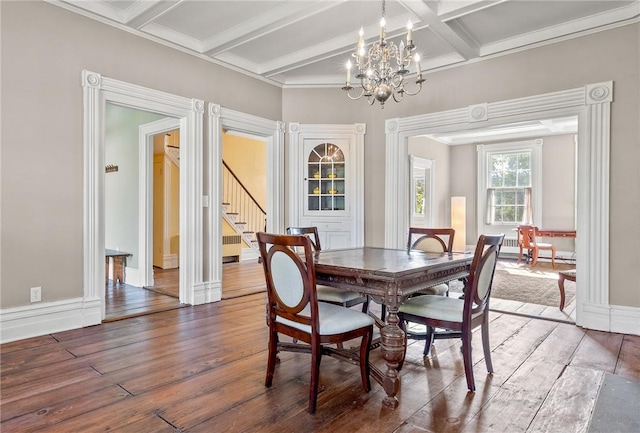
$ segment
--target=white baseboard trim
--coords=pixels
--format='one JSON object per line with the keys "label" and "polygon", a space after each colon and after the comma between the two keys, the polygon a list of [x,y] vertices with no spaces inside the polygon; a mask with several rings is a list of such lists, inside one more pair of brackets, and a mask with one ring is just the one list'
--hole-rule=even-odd
{"label": "white baseboard trim", "polygon": [[640,308],[614,305],[590,304],[585,303],[582,307],[582,314],[579,314],[580,319],[576,324],[583,327],[585,323],[589,324],[588,329],[636,335],[640,335]]}
{"label": "white baseboard trim", "polygon": [[25,306],[4,309],[0,310],[0,343],[4,343],[29,338],[75,329],[102,323],[102,316],[100,299],[84,300],[80,297],[61,301],[34,304]]}
{"label": "white baseboard trim", "polygon": [[165,269],[174,269],[179,267],[179,258],[177,254],[171,254],[167,255],[163,255],[163,264],[162,268]]}
{"label": "white baseboard trim", "polygon": [[611,305],[611,332],[623,333],[625,334],[640,335],[640,308],[623,306]]}
{"label": "white baseboard trim", "polygon": [[240,261],[245,262],[243,261],[257,260],[259,257],[259,252],[254,250],[250,248],[243,248],[241,252],[241,254]]}
{"label": "white baseboard trim", "polygon": [[139,268],[134,268],[126,267],[125,274],[125,283],[132,286],[137,287],[142,287],[141,281],[140,272]]}
{"label": "white baseboard trim", "polygon": [[198,284],[194,287],[194,305],[198,305],[207,303],[216,302],[221,300],[222,292],[222,285],[221,280],[217,282],[206,282]]}

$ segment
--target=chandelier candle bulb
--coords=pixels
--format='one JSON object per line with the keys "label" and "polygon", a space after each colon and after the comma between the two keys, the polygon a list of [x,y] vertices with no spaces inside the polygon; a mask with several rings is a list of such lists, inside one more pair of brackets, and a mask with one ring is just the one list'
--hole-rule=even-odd
{"label": "chandelier candle bulb", "polygon": [[407,25],[407,45],[412,45],[412,39],[413,41],[412,32],[412,26],[413,28],[411,21],[409,21]]}
{"label": "chandelier candle bulb", "polygon": [[347,75],[346,84],[348,85],[350,84],[351,70],[352,65],[350,61],[350,59],[347,63],[346,68],[347,66]]}
{"label": "chandelier candle bulb", "polygon": [[385,26],[386,24],[385,19],[383,16],[380,21],[380,40],[383,41],[385,36]]}
{"label": "chandelier candle bulb", "polygon": [[420,58],[419,54],[417,54],[416,53],[415,58],[416,69],[418,77],[422,76],[421,75]]}

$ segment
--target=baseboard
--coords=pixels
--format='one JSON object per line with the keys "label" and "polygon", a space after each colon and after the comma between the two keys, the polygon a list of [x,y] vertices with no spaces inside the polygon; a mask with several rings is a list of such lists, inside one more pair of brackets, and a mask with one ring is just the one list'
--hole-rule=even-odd
{"label": "baseboard", "polygon": [[611,332],[623,333],[625,334],[640,335],[640,308],[612,305],[611,308]]}
{"label": "baseboard", "polygon": [[4,343],[29,338],[100,324],[102,320],[101,301],[97,299],[86,301],[81,298],[75,298],[67,300],[34,304],[26,306],[4,309],[0,310],[0,343]]}
{"label": "baseboard", "polygon": [[140,272],[139,268],[134,268],[126,267],[125,274],[125,283],[132,286],[137,287],[142,287],[141,281]]}
{"label": "baseboard", "polygon": [[259,257],[259,252],[254,250],[250,248],[243,248],[241,252],[241,254],[240,261],[245,262],[243,261],[257,260]]}
{"label": "baseboard", "polygon": [[581,326],[585,323],[589,324],[588,328],[601,331],[621,333],[635,335],[640,335],[640,308],[614,305],[591,304],[585,303],[577,315],[577,325]]}
{"label": "baseboard", "polygon": [[163,258],[163,262],[162,269],[174,269],[179,267],[179,258],[177,254],[170,254],[168,255],[164,255]]}
{"label": "baseboard", "polygon": [[197,305],[214,302],[220,301],[222,298],[222,281],[213,282],[211,281],[198,284],[194,287],[194,301],[193,305]]}

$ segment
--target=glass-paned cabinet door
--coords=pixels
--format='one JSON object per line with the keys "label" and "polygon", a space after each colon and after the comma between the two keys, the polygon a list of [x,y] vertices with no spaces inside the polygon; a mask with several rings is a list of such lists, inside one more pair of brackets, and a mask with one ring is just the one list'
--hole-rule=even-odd
{"label": "glass-paned cabinet door", "polygon": [[345,154],[338,144],[326,142],[313,146],[308,155],[306,165],[306,177],[307,181],[306,192],[307,211],[331,212],[336,211],[344,211],[346,208],[346,178],[347,174],[346,167]]}

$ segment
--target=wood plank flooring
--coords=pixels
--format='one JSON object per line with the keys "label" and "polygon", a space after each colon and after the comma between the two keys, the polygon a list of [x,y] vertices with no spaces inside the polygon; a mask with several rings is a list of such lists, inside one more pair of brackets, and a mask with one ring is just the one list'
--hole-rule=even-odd
{"label": "wood plank flooring", "polygon": [[[370,393],[362,392],[357,367],[326,357],[322,362],[317,414],[306,413],[310,363],[307,354],[282,353],[272,388],[264,388],[267,330],[265,323],[264,294],[255,294],[204,305],[176,309],[0,345],[0,431],[5,432],[206,432],[492,432],[585,432],[605,371],[640,381],[640,337],[585,330],[570,324],[500,313],[491,314],[490,337],[495,374],[486,375],[480,336],[474,332],[473,355],[477,392],[468,394],[458,340],[437,340],[429,357],[422,358],[422,342],[410,342],[402,375],[399,407],[392,411],[380,405],[385,391],[373,380]],[[378,349],[371,356],[376,365],[384,365]]]}
{"label": "wood plank flooring", "polygon": [[[106,287],[106,312],[105,321],[111,321],[169,310],[185,306],[178,301],[179,293],[179,269],[164,270],[159,268],[154,268],[154,287],[140,288],[124,284],[115,284],[110,280]],[[255,261],[247,262],[222,264],[222,299],[229,299],[250,294],[265,292],[266,289],[262,265]]]}

